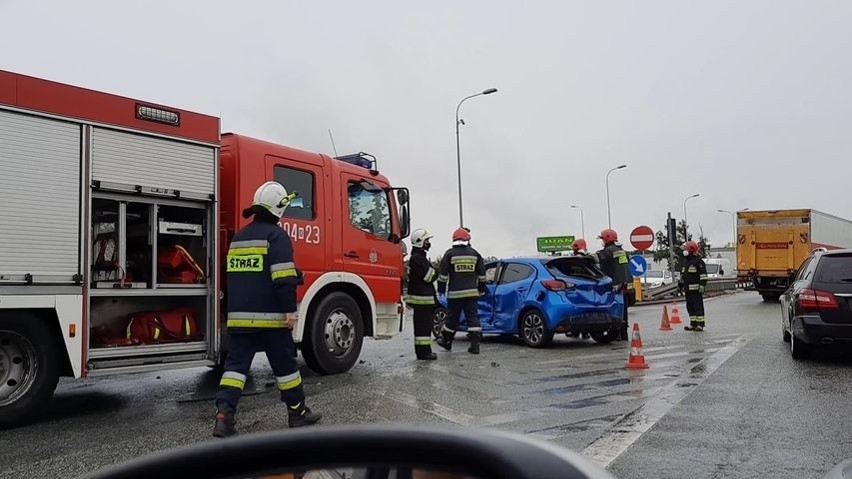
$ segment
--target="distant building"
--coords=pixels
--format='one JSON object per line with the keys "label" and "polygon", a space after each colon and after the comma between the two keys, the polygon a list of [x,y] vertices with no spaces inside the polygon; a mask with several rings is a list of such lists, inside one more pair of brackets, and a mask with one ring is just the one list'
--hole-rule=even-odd
{"label": "distant building", "polygon": [[[730,245],[722,247],[711,247],[707,258],[717,258],[728,259],[732,265],[736,265],[736,248]],[[667,263],[665,260],[658,262],[653,262],[653,253],[646,253],[644,256],[650,266],[650,270],[663,270],[667,268]]]}

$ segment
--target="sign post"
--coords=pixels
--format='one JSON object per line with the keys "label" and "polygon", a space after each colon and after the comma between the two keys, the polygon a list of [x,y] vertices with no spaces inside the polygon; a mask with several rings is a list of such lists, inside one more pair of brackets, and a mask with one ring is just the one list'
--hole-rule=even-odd
{"label": "sign post", "polygon": [[642,287],[642,283],[639,278],[642,276],[646,276],[648,265],[646,259],[641,255],[633,255],[628,262],[628,268],[634,279],[634,288],[637,302],[641,302],[643,298]]}
{"label": "sign post", "polygon": [[[631,233],[630,240],[635,249],[643,253],[652,247],[654,240],[654,232],[650,227],[642,225],[636,228]],[[635,279],[639,276],[644,276],[647,285],[647,271],[648,267],[647,262],[642,255],[634,255],[630,260],[630,269]],[[634,288],[636,291],[637,301],[641,301],[643,298],[641,283],[637,278],[634,283]]]}
{"label": "sign post", "polygon": [[536,237],[537,251],[547,253],[552,253],[571,250],[571,246],[575,239],[575,236],[553,236],[549,237]]}

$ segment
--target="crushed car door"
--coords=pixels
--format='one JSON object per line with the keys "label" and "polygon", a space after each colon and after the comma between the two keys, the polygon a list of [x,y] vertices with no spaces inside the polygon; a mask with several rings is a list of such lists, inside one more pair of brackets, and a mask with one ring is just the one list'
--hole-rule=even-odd
{"label": "crushed car door", "polygon": [[493,295],[493,318],[492,325],[494,329],[505,331],[515,331],[519,309],[525,300],[535,277],[535,271],[532,266],[521,263],[506,262],[503,268]]}

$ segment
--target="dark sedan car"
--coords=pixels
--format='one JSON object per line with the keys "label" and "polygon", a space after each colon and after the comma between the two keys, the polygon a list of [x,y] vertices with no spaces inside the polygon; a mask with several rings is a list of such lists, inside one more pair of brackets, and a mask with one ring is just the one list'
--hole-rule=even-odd
{"label": "dark sedan car", "polygon": [[852,345],[852,249],[832,250],[819,249],[814,251],[803,263],[799,269],[792,285],[781,297],[783,340],[791,342],[791,353],[794,359],[803,359],[817,346],[845,342]]}

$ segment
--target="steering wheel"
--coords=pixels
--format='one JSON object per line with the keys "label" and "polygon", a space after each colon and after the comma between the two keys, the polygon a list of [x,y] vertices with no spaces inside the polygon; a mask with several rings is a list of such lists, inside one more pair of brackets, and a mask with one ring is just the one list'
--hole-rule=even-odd
{"label": "steering wheel", "polygon": [[397,471],[380,477],[410,477],[410,470],[445,471],[479,479],[612,479],[611,475],[575,453],[549,443],[514,434],[471,428],[445,428],[397,425],[363,425],[359,426],[321,427],[310,430],[282,431],[212,441],[146,456],[90,475],[89,479],[162,479],[255,477],[287,471],[358,467],[373,471],[368,477],[377,477],[375,471]]}

